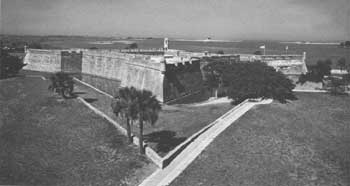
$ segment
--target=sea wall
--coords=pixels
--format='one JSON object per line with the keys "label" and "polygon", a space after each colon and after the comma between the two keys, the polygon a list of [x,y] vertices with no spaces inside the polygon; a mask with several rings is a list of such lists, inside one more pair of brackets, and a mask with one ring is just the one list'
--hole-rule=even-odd
{"label": "sea wall", "polygon": [[57,50],[44,50],[32,49],[28,49],[26,55],[24,59],[24,63],[27,65],[22,69],[29,70],[47,72],[56,72],[61,71],[61,51]]}

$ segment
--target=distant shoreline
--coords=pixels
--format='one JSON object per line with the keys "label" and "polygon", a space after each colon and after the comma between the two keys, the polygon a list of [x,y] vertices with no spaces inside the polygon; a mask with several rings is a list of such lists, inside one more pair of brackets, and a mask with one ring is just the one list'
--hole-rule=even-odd
{"label": "distant shoreline", "polygon": [[184,41],[199,42],[241,42],[244,40],[221,40],[209,39],[211,40],[207,39],[185,39],[173,38],[175,39],[170,39],[170,41]]}
{"label": "distant shoreline", "polygon": [[279,42],[282,43],[291,44],[306,45],[340,45],[340,42],[312,42],[296,41],[287,41],[285,42]]}

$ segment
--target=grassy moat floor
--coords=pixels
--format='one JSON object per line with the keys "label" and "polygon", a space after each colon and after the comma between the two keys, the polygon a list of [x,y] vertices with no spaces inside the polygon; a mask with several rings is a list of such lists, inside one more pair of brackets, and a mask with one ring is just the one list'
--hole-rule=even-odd
{"label": "grassy moat floor", "polygon": [[275,102],[269,105],[262,105],[252,109],[236,122],[234,123],[214,140],[178,178],[170,185],[175,186],[192,185],[190,186],[205,185],[225,186],[230,185],[265,186],[298,186],[302,185],[315,186],[350,186],[350,96],[332,96],[328,94],[316,93],[296,93],[298,100],[285,104]]}
{"label": "grassy moat floor", "polygon": [[[162,105],[162,110],[160,111],[158,120],[153,126],[149,124],[144,125],[144,138],[148,145],[153,149],[161,156],[165,156],[170,151],[180,144],[193,134],[214,121],[229,110],[234,107],[229,101],[224,103],[221,103],[197,106],[193,104],[184,104]],[[121,118],[115,116],[111,108],[111,98],[94,90],[91,88],[76,82],[75,87],[76,91],[80,92],[79,96],[83,98],[93,106],[100,110],[126,128],[125,123]],[[132,131],[136,136],[140,133],[136,122],[133,126]]]}
{"label": "grassy moat floor", "polygon": [[119,134],[117,130],[103,119],[96,115],[76,99],[62,100],[47,90],[48,82],[38,78],[20,77],[15,79],[1,80],[0,84],[0,185],[108,185],[137,185],[155,170],[156,166],[145,157],[139,155],[137,146],[127,144],[125,136]]}

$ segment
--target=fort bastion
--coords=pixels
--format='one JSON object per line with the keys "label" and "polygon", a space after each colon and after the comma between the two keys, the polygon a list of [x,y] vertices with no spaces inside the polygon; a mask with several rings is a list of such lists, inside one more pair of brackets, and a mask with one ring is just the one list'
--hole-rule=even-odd
{"label": "fort bastion", "polygon": [[305,55],[275,55],[263,56],[249,55],[249,56],[229,54],[224,55],[220,54],[210,54],[206,52],[190,52],[178,50],[97,50],[80,49],[62,50],[52,50],[26,49],[26,55],[23,62],[27,64],[24,69],[29,70],[47,72],[55,72],[62,71],[76,74],[84,81],[114,96],[118,87],[134,86],[136,88],[152,91],[161,102],[168,102],[197,92],[201,90],[203,86],[203,81],[201,67],[206,63],[208,58],[218,62],[223,61],[229,62],[246,61],[260,61],[264,62],[287,75],[299,75],[307,71],[305,63]]}

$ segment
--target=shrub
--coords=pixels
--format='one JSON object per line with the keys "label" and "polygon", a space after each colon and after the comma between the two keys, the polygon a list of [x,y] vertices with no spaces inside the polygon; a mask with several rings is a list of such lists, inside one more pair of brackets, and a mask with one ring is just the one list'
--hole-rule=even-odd
{"label": "shrub", "polygon": [[37,42],[33,42],[29,44],[28,47],[34,49],[42,49],[42,45],[39,43]]}
{"label": "shrub", "polygon": [[345,73],[342,77],[343,81],[347,84],[349,84],[350,82],[350,73],[346,74]]}
{"label": "shrub", "polygon": [[138,47],[137,43],[131,43],[133,44],[129,44],[125,49],[137,49]]}
{"label": "shrub", "polygon": [[1,52],[0,67],[0,78],[5,78],[12,77],[18,74],[18,72],[22,69],[25,64],[23,64],[23,60],[22,60],[18,57],[9,55],[7,52],[2,50]]}
{"label": "shrub", "polygon": [[331,95],[343,95],[345,93],[345,89],[344,84],[345,86],[345,81],[343,79],[339,78],[332,77],[331,79],[330,77],[330,83],[328,84],[329,88],[329,91]]}
{"label": "shrub", "polygon": [[262,52],[260,51],[256,51],[252,54],[257,55],[262,55]]}
{"label": "shrub", "polygon": [[308,66],[308,70],[309,70],[306,74],[302,74],[299,78],[298,83],[304,84],[306,81],[317,82],[322,82],[324,76],[329,76],[331,73],[331,69],[332,61],[328,59],[328,60],[323,61],[321,60],[318,61],[316,65],[312,65]]}
{"label": "shrub", "polygon": [[224,54],[224,51],[223,50],[219,50],[218,49],[217,54]]}

